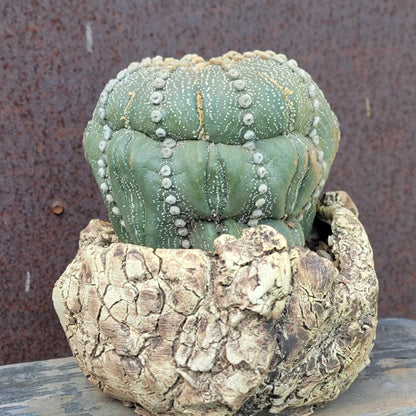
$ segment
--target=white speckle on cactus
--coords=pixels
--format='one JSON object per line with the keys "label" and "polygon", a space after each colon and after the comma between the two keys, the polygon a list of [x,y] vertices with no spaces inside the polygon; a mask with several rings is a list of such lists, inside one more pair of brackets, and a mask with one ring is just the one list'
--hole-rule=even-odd
{"label": "white speckle on cactus", "polygon": [[101,94],[100,95],[99,102],[103,105],[105,105],[107,102],[108,98],[108,94],[106,90],[103,90]]}
{"label": "white speckle on cactus", "polygon": [[255,142],[253,141],[249,141],[242,145],[242,147],[247,149],[251,151],[254,151],[256,147]]}
{"label": "white speckle on cactus", "polygon": [[245,81],[241,79],[236,79],[238,80],[233,81],[232,85],[234,89],[238,91],[242,91],[246,86],[246,85]]}
{"label": "white speckle on cactus", "polygon": [[112,130],[108,125],[104,125],[103,129],[103,133],[104,137],[106,140],[110,140],[112,136]]}
{"label": "white speckle on cactus", "polygon": [[186,222],[182,219],[176,219],[174,223],[175,227],[182,228],[186,226]]}
{"label": "white speckle on cactus", "polygon": [[105,88],[106,91],[108,92],[112,91],[115,86],[117,83],[118,82],[114,79],[111,79],[107,84]]}
{"label": "white speckle on cactus", "polygon": [[157,137],[162,138],[166,137],[167,132],[166,134],[165,128],[164,130],[163,128],[158,128],[155,132]]}
{"label": "white speckle on cactus", "polygon": [[300,213],[296,218],[298,221],[302,221],[304,217],[303,214],[304,213]]}
{"label": "white speckle on cactus", "polygon": [[123,70],[119,72],[116,77],[118,81],[119,81],[125,78],[128,73],[128,71],[127,70]]}
{"label": "white speckle on cactus", "polygon": [[164,80],[167,80],[168,79],[170,74],[169,71],[163,70],[160,72],[159,72],[158,76]]}
{"label": "white speckle on cactus", "polygon": [[161,153],[162,157],[166,159],[171,157],[173,153],[173,150],[170,148],[165,147],[161,149]]}
{"label": "white speckle on cactus", "polygon": [[317,158],[318,162],[320,163],[324,162],[323,161],[324,154],[322,150],[316,150]]}
{"label": "white speckle on cactus", "polygon": [[177,206],[171,206],[169,209],[170,214],[175,215],[179,215],[181,211],[179,207]]}
{"label": "white speckle on cactus", "polygon": [[260,209],[256,209],[252,212],[251,217],[254,218],[259,218],[263,215],[263,211]]}
{"label": "white speckle on cactus", "polygon": [[103,168],[106,167],[106,164],[104,160],[100,159],[97,161],[97,164],[99,168]]}
{"label": "white speckle on cactus", "polygon": [[258,208],[264,205],[265,205],[266,201],[265,198],[260,198],[255,202],[255,206]]}
{"label": "white speckle on cactus", "polygon": [[291,59],[287,61],[287,66],[293,70],[297,70],[298,68],[298,66],[297,62],[293,59]]}
{"label": "white speckle on cactus", "polygon": [[181,242],[181,244],[182,248],[187,249],[189,249],[191,246],[190,241],[187,239],[183,239]]}
{"label": "white speckle on cactus", "polygon": [[107,142],[105,141],[100,141],[98,146],[100,151],[103,152],[106,150],[107,146]]}
{"label": "white speckle on cactus", "polygon": [[120,209],[116,206],[115,205],[112,209],[113,214],[120,216],[121,214],[121,213]]}
{"label": "white speckle on cactus", "polygon": [[166,138],[163,142],[163,146],[166,147],[171,148],[175,147],[177,142],[175,142],[177,141],[171,138]]}
{"label": "white speckle on cactus", "polygon": [[283,54],[276,54],[273,59],[278,62],[283,64],[283,63],[287,62],[287,57]]}
{"label": "white speckle on cactus", "polygon": [[240,77],[240,74],[236,69],[232,68],[227,72],[227,75],[232,79],[236,79]]}
{"label": "white speckle on cactus", "polygon": [[114,199],[112,195],[111,194],[107,194],[106,197],[107,202],[111,203],[114,202]]}
{"label": "white speckle on cactus", "polygon": [[262,166],[257,169],[257,174],[259,178],[263,178],[265,177],[267,172],[265,167]]}
{"label": "white speckle on cactus", "polygon": [[179,228],[178,227],[177,232],[179,236],[183,237],[187,236],[189,232],[187,228]]}
{"label": "white speckle on cactus", "polygon": [[152,61],[150,57],[149,59],[148,57],[142,60],[140,64],[143,68],[147,68],[151,66],[152,65]]}
{"label": "white speckle on cactus", "polygon": [[320,187],[316,188],[312,195],[313,198],[317,199],[319,196],[321,192],[319,188]]}
{"label": "white speckle on cactus", "polygon": [[151,120],[155,123],[157,123],[161,121],[163,117],[163,116],[162,112],[158,109],[154,109],[151,113]]}
{"label": "white speckle on cactus", "polygon": [[254,118],[253,114],[249,113],[246,113],[243,117],[243,123],[248,126],[254,123]]}
{"label": "white speckle on cactus", "polygon": [[298,68],[297,71],[298,75],[306,82],[308,82],[310,79],[310,77],[308,73],[302,69],[300,68]]}
{"label": "white speckle on cactus", "polygon": [[166,82],[163,78],[159,77],[157,79],[156,77],[152,84],[152,86],[156,89],[163,89],[165,87],[166,83]]}
{"label": "white speckle on cactus", "polygon": [[313,98],[315,96],[316,92],[316,88],[314,84],[310,84],[308,89],[310,97]]}
{"label": "white speckle on cactus", "polygon": [[156,105],[161,103],[163,100],[163,94],[159,91],[155,91],[151,93],[150,97],[150,101],[154,104]]}
{"label": "white speckle on cactus", "polygon": [[104,193],[108,192],[109,188],[107,184],[104,182],[100,184],[100,188],[103,193]]}
{"label": "white speckle on cactus", "polygon": [[104,178],[106,174],[105,168],[102,167],[98,169],[98,175],[102,178]]}
{"label": "white speckle on cactus", "polygon": [[244,134],[244,136],[243,136],[245,140],[250,141],[248,140],[253,140],[255,138],[255,134],[253,130],[247,130]]}
{"label": "white speckle on cactus", "polygon": [[105,109],[102,107],[101,106],[98,110],[98,113],[99,119],[100,117],[103,121],[105,119],[106,115]]}
{"label": "white speckle on cactus", "polygon": [[251,218],[247,223],[248,226],[251,227],[256,227],[258,224],[258,219],[254,218]]}
{"label": "white speckle on cactus", "polygon": [[163,178],[163,180],[161,182],[162,187],[166,189],[167,189],[171,188],[172,184],[172,183],[171,179],[167,178]]}
{"label": "white speckle on cactus", "polygon": [[261,195],[262,194],[266,193],[268,189],[268,188],[266,184],[261,184],[260,186],[259,184],[258,191]]}
{"label": "white speckle on cactus", "polygon": [[262,163],[263,159],[263,155],[260,153],[255,153],[253,156],[253,162],[257,164],[258,164]]}
{"label": "white speckle on cactus", "polygon": [[317,111],[318,111],[320,106],[320,102],[319,101],[315,99],[313,102],[313,106],[316,112]]}
{"label": "white speckle on cactus", "polygon": [[319,116],[315,116],[314,120],[313,121],[313,127],[317,128],[316,127],[318,126],[320,119],[320,117]]}
{"label": "white speckle on cactus", "polygon": [[171,194],[169,195],[165,198],[165,200],[166,202],[171,205],[176,203],[177,200],[175,196]]}
{"label": "white speckle on cactus", "polygon": [[139,62],[131,62],[133,63],[129,64],[128,68],[127,68],[130,73],[136,72],[140,67],[140,66]]}
{"label": "white speckle on cactus", "polygon": [[171,168],[167,165],[165,165],[161,168],[160,173],[161,175],[167,177],[165,176],[170,176],[172,172],[171,173]]}
{"label": "white speckle on cactus", "polygon": [[312,139],[313,144],[317,146],[319,143],[319,137],[316,132],[316,130],[315,131],[314,129],[310,135],[311,141]]}
{"label": "white speckle on cactus", "polygon": [[240,107],[244,108],[248,108],[252,103],[252,97],[248,94],[242,94],[238,99],[238,100]]}

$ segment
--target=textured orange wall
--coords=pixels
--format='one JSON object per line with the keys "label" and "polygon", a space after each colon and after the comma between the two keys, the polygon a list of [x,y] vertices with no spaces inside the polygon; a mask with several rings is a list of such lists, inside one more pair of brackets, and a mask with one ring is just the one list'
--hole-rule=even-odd
{"label": "textured orange wall", "polygon": [[[341,123],[342,141],[326,190],[345,189],[356,202],[373,245],[380,284],[380,315],[416,318],[416,223],[416,148],[415,133],[416,2],[412,0],[358,1],[353,0],[299,1],[233,0],[224,2],[204,1],[142,1],[104,0],[99,2],[65,1],[27,1],[5,0],[0,3],[0,279],[0,364],[65,356],[71,354],[54,312],[51,300],[52,285],[76,253],[79,232],[91,218],[106,218],[105,210],[91,172],[83,156],[82,134],[104,84],[132,61],[155,55],[179,57],[193,51],[207,58],[221,54],[229,50],[273,49],[293,58],[312,75],[322,89]],[[58,200],[64,210],[61,215],[54,214],[50,204]]]}

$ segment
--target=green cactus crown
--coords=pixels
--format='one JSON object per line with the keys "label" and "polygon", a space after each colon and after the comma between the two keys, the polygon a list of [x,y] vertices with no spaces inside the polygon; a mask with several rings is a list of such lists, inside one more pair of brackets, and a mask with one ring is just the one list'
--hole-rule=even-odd
{"label": "green cactus crown", "polygon": [[323,188],[338,147],[339,139],[338,122],[319,88],[307,73],[280,53],[253,51],[242,54],[230,52],[221,57],[205,61],[197,55],[187,55],[179,60],[158,57],[131,64],[106,85],[84,134],[84,148],[103,196],[114,229],[121,241],[158,248],[197,248],[212,251],[214,239],[220,234],[227,233],[238,237],[244,228],[264,224],[272,226],[284,235],[290,245],[303,245],[314,220],[317,200]]}

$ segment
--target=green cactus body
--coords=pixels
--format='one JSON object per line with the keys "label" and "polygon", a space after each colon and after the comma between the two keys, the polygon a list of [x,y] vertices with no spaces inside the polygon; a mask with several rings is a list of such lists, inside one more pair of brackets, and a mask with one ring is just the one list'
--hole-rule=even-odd
{"label": "green cactus body", "polygon": [[267,223],[284,234],[290,245],[303,245],[314,221],[316,202],[325,183],[339,143],[339,130],[337,120],[320,90],[308,74],[293,61],[280,54],[256,51],[240,54],[233,52],[207,62],[195,55],[188,55],[180,60],[155,58],[132,64],[108,83],[101,95],[92,119],[85,130],[84,139],[85,152],[106,203],[112,224],[121,241],[158,248],[197,248],[212,251],[214,239],[220,234],[229,233],[238,237],[244,228]]}

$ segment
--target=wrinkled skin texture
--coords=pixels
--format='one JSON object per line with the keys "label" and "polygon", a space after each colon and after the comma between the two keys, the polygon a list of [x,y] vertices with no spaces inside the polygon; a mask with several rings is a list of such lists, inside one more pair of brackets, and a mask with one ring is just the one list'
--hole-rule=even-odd
{"label": "wrinkled skin texture", "polygon": [[108,209],[110,220],[120,241],[158,248],[197,248],[212,251],[215,238],[224,233],[239,237],[245,228],[263,224],[270,225],[285,236],[289,245],[303,246],[314,221],[316,202],[324,185],[338,147],[339,131],[337,120],[320,90],[310,76],[293,61],[280,54],[256,51],[240,54],[233,52],[207,62],[195,55],[188,55],[180,60],[155,58],[132,64],[108,83],[101,95],[92,119],[85,130],[84,139],[85,154],[90,163]]}
{"label": "wrinkled skin texture", "polygon": [[328,242],[327,252],[321,257],[309,248],[289,247],[284,237],[271,227],[262,225],[244,230],[241,239],[222,234],[214,243],[214,252],[178,249],[155,249],[119,242],[110,224],[95,220],[81,233],[79,253],[56,284],[53,293],[54,305],[80,367],[94,385],[111,396],[132,404],[140,415],[185,416],[267,415],[271,414],[304,415],[312,413],[314,407],[323,405],[348,387],[368,362],[376,331],[378,286],[373,264],[372,250],[353,203],[344,192],[327,193],[318,207],[318,218],[330,225],[330,236],[321,233],[320,238]]}

